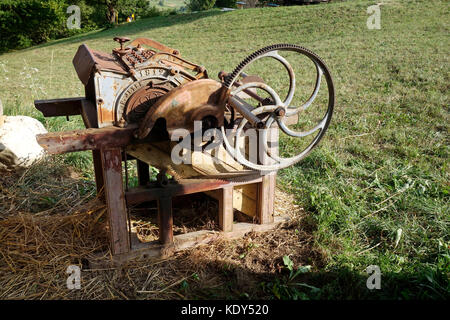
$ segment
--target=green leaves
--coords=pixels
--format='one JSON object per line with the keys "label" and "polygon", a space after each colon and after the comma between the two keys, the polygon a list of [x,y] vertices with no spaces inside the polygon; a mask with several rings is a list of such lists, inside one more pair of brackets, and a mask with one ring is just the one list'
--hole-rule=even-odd
{"label": "green leaves", "polygon": [[288,268],[288,270],[292,271],[293,269],[293,263],[289,256],[285,256],[283,257],[283,261],[284,265]]}
{"label": "green leaves", "polygon": [[283,300],[308,300],[317,296],[320,291],[320,289],[311,285],[301,282],[296,282],[294,281],[299,275],[311,272],[311,266],[299,266],[296,270],[294,267],[294,263],[286,254],[283,258],[283,262],[287,270],[289,270],[289,275],[280,278],[276,278],[273,282],[265,283],[262,284],[264,290],[269,291],[276,299]]}
{"label": "green leaves", "polygon": [[216,0],[187,0],[186,4],[190,11],[200,11],[207,10],[213,8],[214,4],[215,4]]}

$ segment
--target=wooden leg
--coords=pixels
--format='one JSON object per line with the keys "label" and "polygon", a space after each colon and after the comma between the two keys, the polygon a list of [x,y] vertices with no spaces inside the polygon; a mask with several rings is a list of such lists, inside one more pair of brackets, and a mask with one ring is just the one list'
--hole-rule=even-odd
{"label": "wooden leg", "polygon": [[[257,218],[258,223],[262,224],[273,223],[274,219],[274,202],[276,182],[276,178],[277,172],[273,171],[269,173],[265,172],[262,178],[262,182],[258,184]],[[269,149],[271,154],[278,155],[278,127],[273,127],[268,129],[267,138],[269,142]],[[261,162],[265,164],[270,164],[274,163],[273,159],[272,159],[264,152],[261,158]]]}
{"label": "wooden leg", "polygon": [[143,161],[137,160],[137,168],[138,178],[138,182],[140,186],[143,186],[147,185],[150,180],[149,167],[149,165]]}
{"label": "wooden leg", "polygon": [[105,188],[105,197],[107,208],[110,232],[111,250],[114,255],[130,252],[130,246],[127,222],[127,212],[123,190],[121,149],[101,150],[101,162],[103,170],[103,177]]}
{"label": "wooden leg", "polygon": [[102,190],[104,186],[104,182],[102,166],[101,153],[99,150],[93,150],[92,152],[94,168],[95,178],[97,190],[97,194],[99,194]]}
{"label": "wooden leg", "polygon": [[276,181],[276,173],[271,173],[262,177],[263,181],[258,184],[258,190],[257,213],[257,219],[258,223],[263,224],[272,223],[274,220],[274,197]]}
{"label": "wooden leg", "polygon": [[233,187],[231,186],[220,189],[221,193],[219,199],[219,227],[221,231],[227,232],[231,232],[233,229]]}
{"label": "wooden leg", "polygon": [[172,201],[172,197],[163,197],[158,200],[158,211],[159,233],[159,239],[161,243],[165,245],[173,243],[173,224]]}

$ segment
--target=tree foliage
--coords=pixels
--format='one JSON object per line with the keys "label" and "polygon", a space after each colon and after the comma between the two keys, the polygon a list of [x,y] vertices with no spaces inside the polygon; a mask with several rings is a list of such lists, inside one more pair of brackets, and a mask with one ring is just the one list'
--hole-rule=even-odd
{"label": "tree foliage", "polygon": [[186,3],[187,7],[192,11],[200,11],[207,10],[213,8],[216,1],[217,0],[188,0]]}
{"label": "tree foliage", "polygon": [[32,0],[2,0],[0,3],[0,44],[2,48],[21,48],[26,47],[32,44],[38,44],[49,40],[49,39],[57,37],[63,33],[61,27],[65,21],[64,0],[50,0],[46,1]]}
{"label": "tree foliage", "polygon": [[[127,17],[134,13],[136,17],[156,16],[161,12],[153,7],[149,7],[149,2],[146,0],[0,0],[0,53],[12,49],[19,49],[46,42],[51,39],[55,39],[69,36],[75,33],[83,32],[104,27],[119,21],[125,21]],[[70,15],[66,10],[71,4],[80,7],[81,19],[81,30],[73,29],[68,29],[66,23]]]}
{"label": "tree foliage", "polygon": [[215,5],[216,7],[221,8],[235,8],[236,6],[236,0],[216,0]]}

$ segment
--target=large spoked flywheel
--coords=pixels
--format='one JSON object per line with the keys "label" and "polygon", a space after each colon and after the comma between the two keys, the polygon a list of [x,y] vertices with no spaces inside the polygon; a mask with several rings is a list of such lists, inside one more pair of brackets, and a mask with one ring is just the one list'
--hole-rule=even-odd
{"label": "large spoked flywheel", "polygon": [[[288,44],[276,44],[261,49],[248,56],[224,79],[224,85],[230,90],[228,101],[232,106],[239,105],[239,113],[245,113],[238,123],[232,139],[223,139],[225,146],[229,153],[239,162],[249,168],[261,171],[269,171],[282,169],[292,165],[303,159],[320,142],[328,127],[332,116],[335,99],[333,80],[327,67],[320,57],[311,51],[300,46]],[[259,150],[265,153],[263,162],[260,156],[251,158],[246,150],[242,150],[242,141],[248,128],[254,128],[258,133]],[[270,142],[273,128],[278,128],[280,150],[279,154],[272,151],[271,144],[277,142]],[[259,77],[248,76],[253,66]],[[267,62],[270,67],[261,67]],[[222,126],[222,135],[227,134]],[[269,77],[274,81],[265,81]],[[268,70],[265,75],[261,70]],[[278,67],[284,75],[279,74]]]}

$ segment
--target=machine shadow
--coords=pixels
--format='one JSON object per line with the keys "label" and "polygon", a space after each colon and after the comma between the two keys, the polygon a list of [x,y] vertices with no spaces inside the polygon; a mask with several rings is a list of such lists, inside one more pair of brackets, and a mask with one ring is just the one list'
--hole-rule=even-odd
{"label": "machine shadow", "polygon": [[[290,279],[290,272],[285,266],[274,272],[254,270],[251,266],[237,262],[232,263],[218,259],[214,261],[210,258],[196,259],[191,260],[192,265],[201,265],[200,280],[189,280],[189,285],[182,289],[181,293],[185,295],[185,299],[222,299],[305,300],[446,300],[450,297],[448,289],[449,282],[444,273],[424,271],[420,273],[404,272],[381,272],[380,281],[380,288],[370,287],[374,283],[364,269],[359,271],[346,267],[335,268],[331,271],[316,271],[304,273]],[[274,261],[279,266],[283,265],[282,257],[275,257]],[[305,261],[310,261],[308,253],[300,253]],[[292,256],[297,256],[299,252],[292,252]],[[301,266],[294,263],[294,268]],[[323,270],[323,266],[315,269]]]}

